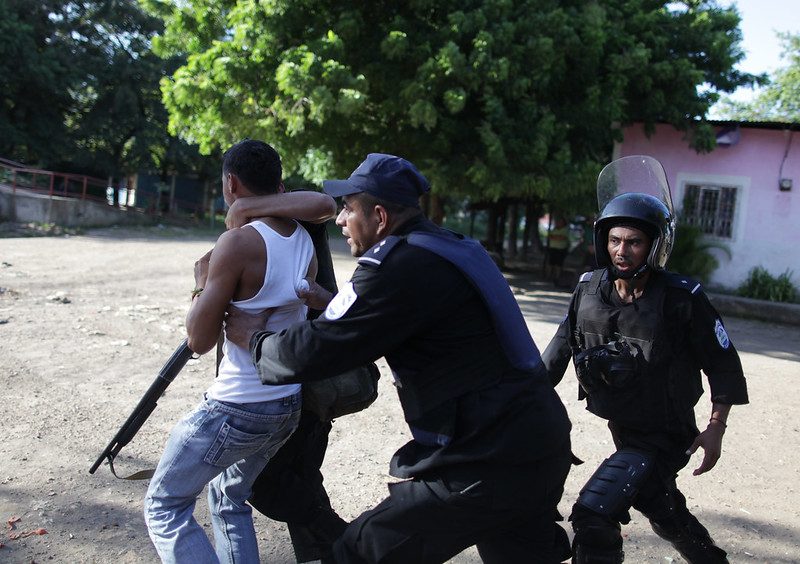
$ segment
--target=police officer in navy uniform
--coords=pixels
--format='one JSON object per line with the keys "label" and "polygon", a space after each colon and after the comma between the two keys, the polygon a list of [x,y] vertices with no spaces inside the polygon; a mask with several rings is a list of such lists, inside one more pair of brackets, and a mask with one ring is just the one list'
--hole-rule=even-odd
{"label": "police officer in navy uniform", "polygon": [[[332,424],[328,421],[321,421],[317,415],[304,406],[298,426],[290,438],[271,459],[253,484],[253,490],[248,502],[257,510],[271,519],[286,522],[297,562],[309,562],[326,559],[329,555],[333,541],[340,536],[346,524],[332,508],[323,480],[321,469],[326,452]],[[311,223],[300,221],[301,225],[308,231],[314,245],[318,263],[316,282],[318,291],[333,293],[337,291],[337,284],[328,240],[327,223]],[[313,320],[322,312],[309,307],[308,318]],[[270,214],[267,207],[263,215]]]}
{"label": "police officer in navy uniform", "polygon": [[233,314],[226,328],[229,338],[249,344],[264,383],[294,382],[331,376],[384,356],[391,367],[400,401],[413,438],[393,455],[390,474],[404,480],[389,485],[389,497],[350,523],[334,546],[335,562],[408,564],[446,561],[473,544],[485,562],[557,563],[570,558],[568,536],[558,523],[557,507],[571,462],[568,419],[565,408],[547,379],[539,354],[508,284],[482,247],[473,240],[441,228],[424,218],[418,199],[430,186],[412,163],[396,156],[372,153],[347,180],[325,181],[323,190],[335,197],[343,196],[343,208],[337,219],[359,266],[318,319],[297,324],[276,334],[260,331],[244,316]]}
{"label": "police officer in navy uniform", "polygon": [[[716,546],[704,526],[688,511],[685,498],[676,486],[677,472],[688,464],[691,454],[702,446],[704,457],[694,476],[711,470],[719,459],[730,406],[749,402],[740,360],[719,316],[696,281],[664,270],[673,242],[675,222],[670,199],[667,203],[649,193],[618,193],[604,208],[595,224],[595,248],[600,269],[584,274],[573,294],[567,316],[542,356],[554,386],[561,380],[571,357],[579,380],[579,397],[587,401],[587,410],[607,420],[617,451],[604,461],[581,491],[570,516],[574,531],[573,562],[583,564],[609,564],[622,562],[624,557],[620,523],[628,523],[630,506],[645,514],[657,535],[669,541],[686,560],[693,564],[727,563],[726,552]],[[652,166],[638,176],[642,184],[653,181],[655,171],[669,194],[661,164],[636,155],[624,163],[611,163],[607,176],[620,183],[625,167]],[[693,409],[703,392],[701,370],[707,375],[711,390],[711,414],[705,430],[699,432]]]}

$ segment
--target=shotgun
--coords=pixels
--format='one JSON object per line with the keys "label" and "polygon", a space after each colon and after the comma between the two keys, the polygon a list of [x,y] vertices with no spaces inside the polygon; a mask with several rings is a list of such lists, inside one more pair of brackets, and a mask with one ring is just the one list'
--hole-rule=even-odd
{"label": "shotgun", "polygon": [[[130,442],[154,410],[160,397],[194,353],[188,346],[188,340],[184,340],[182,344],[174,351],[136,407],[108,445],[89,470],[90,475],[94,473],[106,458],[114,477],[118,477],[113,466],[113,461],[123,447]],[[152,470],[137,473],[124,479],[143,479],[152,476]]]}

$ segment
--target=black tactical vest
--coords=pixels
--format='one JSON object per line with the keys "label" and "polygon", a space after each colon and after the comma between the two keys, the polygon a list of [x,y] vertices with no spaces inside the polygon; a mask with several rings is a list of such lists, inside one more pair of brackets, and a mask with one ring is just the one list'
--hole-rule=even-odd
{"label": "black tactical vest", "polygon": [[[581,292],[577,305],[576,323],[572,343],[576,369],[588,410],[600,417],[628,426],[649,430],[668,430],[682,428],[689,421],[693,421],[692,409],[702,393],[699,369],[685,340],[692,307],[677,307],[669,303],[665,313],[665,298],[668,286],[686,287],[673,281],[671,273],[653,273],[643,296],[631,304],[616,306],[602,296],[600,286],[607,274],[605,270],[594,271],[590,279],[580,283]],[[692,299],[689,291],[680,291],[677,299]]]}
{"label": "black tactical vest", "polygon": [[530,377],[545,379],[540,353],[531,336],[523,316],[506,280],[481,245],[476,241],[463,235],[437,228],[436,232],[424,231],[413,231],[406,236],[389,235],[359,259],[359,263],[379,268],[382,262],[395,247],[405,242],[432,252],[454,265],[466,278],[482,299],[491,315],[499,339],[490,339],[480,345],[460,349],[456,354],[440,358],[421,371],[412,373],[393,372],[406,420],[416,441],[428,446],[443,446],[450,443],[456,431],[454,427],[455,399],[463,395],[498,384],[505,378],[510,379],[515,376],[504,374],[514,368]]}

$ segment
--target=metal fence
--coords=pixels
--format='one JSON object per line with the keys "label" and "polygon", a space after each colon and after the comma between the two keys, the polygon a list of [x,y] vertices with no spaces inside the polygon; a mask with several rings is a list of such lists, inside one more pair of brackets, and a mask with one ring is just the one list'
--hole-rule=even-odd
{"label": "metal fence", "polygon": [[89,176],[70,173],[62,173],[32,168],[0,157],[0,182],[10,186],[14,192],[19,189],[44,195],[74,198],[113,205],[114,195],[120,193],[126,194],[117,204],[120,209],[129,209],[152,215],[166,215],[197,218],[201,215],[202,205],[196,202],[172,199],[167,206],[157,204],[151,195],[143,195],[142,201],[138,201],[138,194],[131,203],[128,197],[127,187],[118,183],[110,183],[106,180]]}

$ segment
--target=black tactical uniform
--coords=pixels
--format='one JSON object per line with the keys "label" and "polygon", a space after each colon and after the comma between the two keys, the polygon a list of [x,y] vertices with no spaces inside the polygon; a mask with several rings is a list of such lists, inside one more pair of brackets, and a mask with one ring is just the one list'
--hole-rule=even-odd
{"label": "black tactical uniform", "polygon": [[[689,462],[688,452],[699,435],[693,409],[702,393],[701,369],[708,377],[716,413],[727,415],[730,405],[748,403],[747,390],[739,359],[719,316],[695,281],[664,271],[674,243],[676,221],[668,181],[661,163],[647,155],[629,155],[609,163],[598,176],[597,190],[600,213],[594,227],[594,247],[599,270],[584,275],[573,294],[568,314],[542,356],[553,384],[560,382],[570,358],[574,360],[580,386],[579,398],[587,400],[587,410],[607,420],[617,451],[605,460],[583,488],[573,508],[573,564],[618,564],[624,561],[620,523],[630,522],[629,507],[634,507],[648,518],[656,534],[669,541],[690,564],[727,564],[726,553],[715,545],[708,532],[686,508],[686,500],[676,486],[677,472]],[[721,438],[718,419],[701,446],[715,448]],[[643,261],[644,244],[650,244]],[[612,240],[611,230],[619,227]]]}
{"label": "black tactical uniform", "polygon": [[405,415],[414,438],[395,453],[391,463],[392,476],[413,479],[389,485],[390,497],[349,524],[335,548],[336,562],[443,562],[474,543],[486,562],[560,562],[570,554],[566,534],[556,523],[558,504],[570,463],[569,438],[570,425],[561,402],[550,385],[533,346],[537,364],[528,371],[515,369],[497,333],[486,301],[455,265],[429,250],[409,243],[405,237],[414,232],[442,234],[443,230],[422,218],[410,221],[363,255],[351,281],[342,289],[321,318],[293,326],[273,336],[257,333],[251,341],[252,354],[265,383],[330,376],[384,356],[392,369]]}
{"label": "black tactical uniform", "polygon": [[[287,523],[297,562],[306,562],[329,559],[333,541],[340,536],[345,524],[332,508],[323,483],[323,477],[320,469],[323,463],[332,426],[330,422],[322,421],[311,410],[303,409],[298,427],[289,439],[271,459],[254,483],[249,503],[257,510],[269,518]],[[336,293],[337,286],[328,239],[326,224],[312,224],[301,222],[312,238],[318,262],[317,283],[329,292]],[[308,318],[315,319],[321,312],[309,309]]]}
{"label": "black tactical uniform", "polygon": [[[704,527],[692,516],[676,483],[677,472],[689,462],[686,452],[699,432],[694,419],[694,407],[702,393],[701,368],[707,375],[711,389],[711,401],[728,405],[748,403],[746,385],[738,355],[726,333],[719,316],[696,281],[667,272],[651,271],[643,295],[632,303],[622,303],[606,268],[584,275],[573,295],[567,316],[542,356],[554,385],[560,382],[570,358],[575,358],[580,384],[579,397],[587,400],[587,410],[608,420],[617,452],[601,466],[581,493],[571,516],[576,537],[573,547],[577,562],[622,562],[622,543],[619,524],[629,522],[628,508],[632,506],[648,517],[656,533],[672,542],[691,563],[725,562],[725,552],[715,546]],[[620,489],[602,487],[603,480],[619,479]]]}

